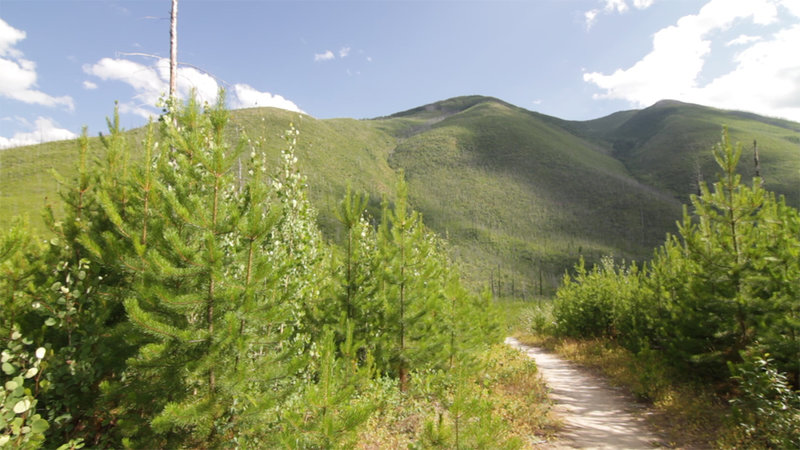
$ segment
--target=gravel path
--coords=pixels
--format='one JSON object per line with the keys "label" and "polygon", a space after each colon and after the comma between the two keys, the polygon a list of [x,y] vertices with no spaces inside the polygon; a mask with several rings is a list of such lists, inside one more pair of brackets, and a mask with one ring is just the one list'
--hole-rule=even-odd
{"label": "gravel path", "polygon": [[548,444],[545,448],[637,449],[649,449],[663,447],[661,439],[649,429],[641,416],[643,408],[619,390],[612,387],[596,376],[585,371],[575,365],[541,349],[524,345],[510,337],[505,340],[507,344],[522,351],[535,360],[539,371],[550,391],[550,397],[555,403],[555,412],[563,421],[565,426],[557,442]]}

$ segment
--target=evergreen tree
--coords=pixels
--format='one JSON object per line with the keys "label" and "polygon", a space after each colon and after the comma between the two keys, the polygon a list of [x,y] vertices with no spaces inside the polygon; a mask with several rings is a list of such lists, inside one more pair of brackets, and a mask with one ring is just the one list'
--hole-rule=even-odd
{"label": "evergreen tree", "polygon": [[385,312],[380,298],[377,294],[378,257],[376,257],[377,241],[375,230],[366,220],[365,211],[367,200],[366,194],[353,194],[349,186],[336,212],[338,218],[344,227],[346,236],[342,250],[336,254],[332,265],[334,282],[331,294],[333,298],[326,308],[327,323],[337,328],[337,342],[345,342],[348,323],[353,328],[352,339],[363,363],[368,353],[377,360],[385,361],[378,366],[386,367],[385,347],[382,343],[384,338]]}
{"label": "evergreen tree", "polygon": [[505,338],[499,318],[501,315],[491,297],[491,293],[486,291],[479,295],[472,294],[461,284],[460,273],[451,261],[445,270],[444,291],[445,300],[443,313],[440,318],[445,335],[447,364],[447,369],[452,370],[458,366],[465,366],[469,367],[474,365],[476,355],[485,350],[491,345],[501,341]]}
{"label": "evergreen tree", "polygon": [[[797,246],[797,211],[787,207],[764,190],[759,179],[754,179],[751,188],[743,184],[736,168],[741,155],[741,145],[733,145],[724,129],[721,143],[714,148],[714,157],[722,171],[712,190],[702,184],[701,195],[692,197],[694,217],[685,214],[679,229],[682,245],[682,253],[662,262],[680,265],[683,286],[672,290],[675,294],[667,304],[675,323],[667,333],[672,336],[670,347],[685,359],[710,368],[718,374],[725,361],[738,361],[740,352],[758,341],[795,343],[797,334],[796,312],[800,302],[796,287],[800,280],[796,260],[792,256]],[[789,350],[790,344],[780,351],[781,368],[785,370],[800,356],[800,349]]]}
{"label": "evergreen tree", "polygon": [[[167,144],[158,156],[152,181],[155,197],[146,216],[143,208],[130,222],[141,224],[134,243],[137,272],[132,296],[125,301],[126,310],[135,326],[154,340],[142,348],[131,369],[139,386],[155,377],[163,385],[144,400],[152,400],[156,413],[151,426],[161,436],[150,444],[215,445],[235,438],[255,445],[269,429],[270,416],[281,399],[294,389],[293,374],[301,364],[300,355],[289,341],[295,335],[297,316],[293,295],[310,284],[296,281],[298,267],[277,265],[305,249],[296,245],[280,246],[276,241],[287,236],[298,215],[289,218],[286,206],[301,203],[292,196],[298,191],[284,192],[281,206],[273,206],[263,159],[252,153],[248,179],[242,186],[235,178],[233,169],[244,149],[244,140],[230,148],[225,133],[228,116],[222,95],[216,105],[201,111],[194,98],[184,107],[174,107],[175,120],[168,114],[161,123]],[[298,235],[299,240],[312,247],[317,243]],[[289,289],[299,283],[303,288]]]}
{"label": "evergreen tree", "polygon": [[418,213],[409,210],[407,200],[407,186],[401,175],[397,185],[397,198],[392,209],[384,202],[383,215],[378,234],[378,249],[380,261],[380,294],[384,303],[386,339],[392,340],[387,344],[391,372],[399,378],[401,390],[405,391],[408,387],[410,370],[422,370],[443,365],[447,361],[446,344],[448,337],[443,327],[445,306],[444,289],[444,270],[445,262],[438,242],[434,235],[426,230]]}
{"label": "evergreen tree", "polygon": [[357,299],[359,287],[362,289],[365,278],[361,270],[367,256],[360,247],[364,244],[366,239],[365,230],[361,227],[363,215],[367,205],[367,198],[366,194],[353,195],[349,183],[345,195],[336,211],[337,218],[344,225],[347,236],[344,243],[343,268],[344,276],[342,280],[343,294],[340,299],[341,309],[346,319],[358,321],[357,317],[359,313],[357,304],[360,303]]}
{"label": "evergreen tree", "polygon": [[352,340],[353,326],[348,322],[344,341],[337,347],[334,330],[326,329],[319,343],[319,355],[316,365],[315,382],[306,384],[303,390],[288,400],[281,415],[282,425],[277,441],[283,448],[349,448],[356,444],[355,432],[358,426],[365,422],[376,406],[362,397],[364,391],[369,388],[373,370],[371,359],[359,361],[358,349]]}

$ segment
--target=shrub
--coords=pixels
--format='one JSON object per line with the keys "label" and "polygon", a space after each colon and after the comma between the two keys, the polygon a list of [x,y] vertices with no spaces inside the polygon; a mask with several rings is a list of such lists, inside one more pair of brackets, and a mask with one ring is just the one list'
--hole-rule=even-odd
{"label": "shrub", "polygon": [[754,355],[745,356],[743,363],[729,365],[733,377],[739,384],[740,395],[731,400],[734,427],[737,431],[734,435],[734,441],[727,444],[751,448],[800,448],[800,393],[793,391],[788,384],[786,376],[775,369],[774,364],[768,353],[762,356]]}

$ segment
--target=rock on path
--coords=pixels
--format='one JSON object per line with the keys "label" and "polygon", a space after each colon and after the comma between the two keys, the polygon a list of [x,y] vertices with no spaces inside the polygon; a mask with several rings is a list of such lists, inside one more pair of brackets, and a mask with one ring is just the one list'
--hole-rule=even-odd
{"label": "rock on path", "polygon": [[550,397],[555,403],[555,412],[563,421],[565,426],[557,443],[549,444],[549,448],[635,449],[646,449],[659,448],[663,446],[661,439],[649,429],[641,416],[636,412],[641,412],[642,408],[620,391],[609,386],[597,377],[586,372],[575,365],[541,349],[524,345],[510,337],[505,340],[507,344],[522,351],[535,360],[540,374],[550,391]]}

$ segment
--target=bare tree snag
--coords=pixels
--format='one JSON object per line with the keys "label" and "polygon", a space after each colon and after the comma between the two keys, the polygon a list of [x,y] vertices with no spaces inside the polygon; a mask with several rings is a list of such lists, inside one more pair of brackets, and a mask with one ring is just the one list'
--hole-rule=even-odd
{"label": "bare tree snag", "polygon": [[173,102],[176,96],[177,84],[177,22],[178,0],[172,0],[171,16],[170,21],[170,83],[169,98]]}
{"label": "bare tree snag", "polygon": [[761,184],[763,185],[763,179],[761,178],[760,167],[760,163],[758,151],[757,142],[755,139],[753,142],[754,155],[755,175],[755,176],[761,180]]}

